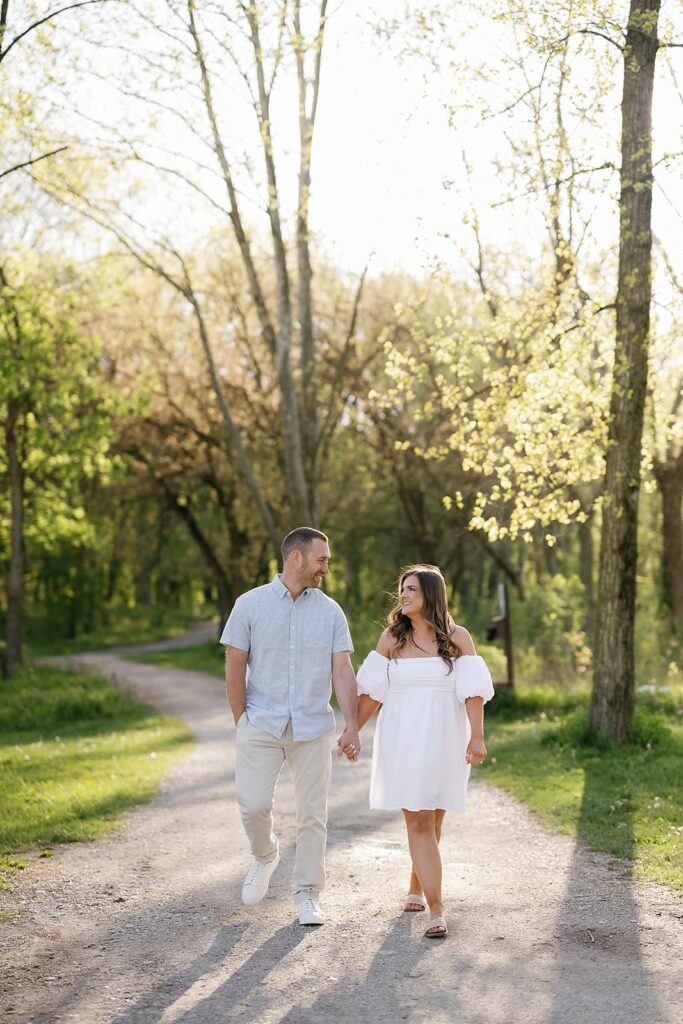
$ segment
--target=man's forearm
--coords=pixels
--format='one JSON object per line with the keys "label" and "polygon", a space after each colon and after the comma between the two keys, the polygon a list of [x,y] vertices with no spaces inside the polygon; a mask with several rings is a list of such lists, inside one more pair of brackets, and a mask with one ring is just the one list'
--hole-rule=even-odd
{"label": "man's forearm", "polygon": [[333,683],[338,703],[348,728],[357,729],[358,716],[357,711],[357,689],[355,675],[351,668],[333,678]]}
{"label": "man's forearm", "polygon": [[229,705],[236,724],[246,708],[246,677],[244,672],[232,670],[226,664],[226,692]]}

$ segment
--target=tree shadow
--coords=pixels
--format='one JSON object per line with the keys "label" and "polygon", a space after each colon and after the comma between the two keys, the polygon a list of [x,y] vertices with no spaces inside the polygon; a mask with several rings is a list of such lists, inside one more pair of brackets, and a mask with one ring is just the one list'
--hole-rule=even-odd
{"label": "tree shadow", "polygon": [[[330,1020],[337,1024],[356,1024],[364,1018],[358,1007],[365,1007],[374,1020],[379,1018],[369,1008],[376,1006],[377,996],[381,992],[381,1021],[400,1021],[408,1016],[413,1004],[401,997],[399,987],[402,980],[415,972],[423,958],[430,953],[432,940],[424,939],[416,942],[411,933],[412,929],[410,915],[404,915],[391,926],[363,978],[346,976],[330,984],[309,1007],[294,1006],[279,1020],[278,1024],[317,1024],[322,1020]],[[347,1004],[347,997],[352,989],[353,1001]]]}
{"label": "tree shadow", "polygon": [[[643,1021],[652,1024],[668,1019],[654,988],[653,979],[643,959],[639,933],[639,908],[636,900],[633,862],[636,852],[636,837],[629,809],[631,789],[628,783],[616,784],[610,802],[605,803],[605,777],[598,751],[585,758],[584,787],[577,829],[577,840],[568,871],[564,900],[558,914],[554,938],[558,945],[551,1003],[545,1020],[547,1024],[564,1024],[568,1021],[600,1018],[601,1024]],[[612,860],[609,855],[589,852],[596,817],[607,817],[615,801],[621,801],[621,820],[614,826],[620,830],[619,855],[623,860]]]}
{"label": "tree shadow", "polygon": [[[235,971],[210,994],[175,1019],[173,1024],[206,1024],[229,1019],[235,1014],[235,992],[239,991],[239,1002],[245,1002],[250,994],[265,982],[268,975],[292,951],[306,938],[307,930],[294,922],[280,928],[268,939]],[[190,988],[192,983],[198,980],[205,971],[199,971],[185,988]],[[112,1024],[131,1024],[131,1018],[124,1017]],[[267,1000],[267,991],[264,991],[263,1001]],[[138,1024],[137,1016],[134,1023]]]}

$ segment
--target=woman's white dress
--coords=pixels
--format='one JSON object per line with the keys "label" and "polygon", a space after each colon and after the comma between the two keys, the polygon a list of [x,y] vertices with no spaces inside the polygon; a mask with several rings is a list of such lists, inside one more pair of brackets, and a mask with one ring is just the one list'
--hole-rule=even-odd
{"label": "woman's white dress", "polygon": [[374,650],[366,658],[357,675],[359,691],[382,703],[374,738],[370,792],[370,808],[396,811],[403,808],[414,811],[438,808],[463,813],[466,809],[466,798],[470,767],[464,762],[471,731],[465,705],[466,698],[478,696],[488,701],[495,695],[490,673],[481,656],[465,655],[453,660],[451,673],[441,657],[428,657],[388,659]]}

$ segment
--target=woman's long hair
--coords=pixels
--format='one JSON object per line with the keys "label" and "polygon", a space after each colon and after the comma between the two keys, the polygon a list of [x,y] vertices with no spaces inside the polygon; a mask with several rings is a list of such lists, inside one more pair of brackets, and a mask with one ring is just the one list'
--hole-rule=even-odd
{"label": "woman's long hair", "polygon": [[397,587],[397,603],[388,616],[389,631],[395,641],[391,653],[391,657],[398,657],[405,646],[412,629],[411,619],[401,611],[400,596],[405,579],[410,576],[415,576],[418,580],[422,591],[423,601],[422,615],[426,623],[435,630],[438,654],[451,670],[452,666],[452,659],[461,656],[462,652],[450,638],[454,623],[448,611],[445,580],[437,566],[421,564],[407,567],[402,570]]}

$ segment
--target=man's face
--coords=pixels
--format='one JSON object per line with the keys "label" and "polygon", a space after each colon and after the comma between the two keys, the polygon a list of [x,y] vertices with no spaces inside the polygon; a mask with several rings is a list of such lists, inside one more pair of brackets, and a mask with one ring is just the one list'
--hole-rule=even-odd
{"label": "man's face", "polygon": [[300,571],[300,579],[305,587],[320,587],[322,580],[329,572],[330,551],[327,542],[320,539],[314,539],[311,544],[302,554],[302,561]]}

